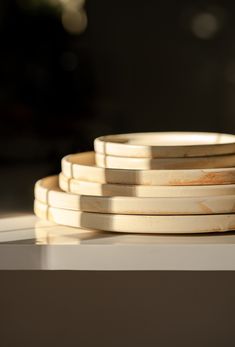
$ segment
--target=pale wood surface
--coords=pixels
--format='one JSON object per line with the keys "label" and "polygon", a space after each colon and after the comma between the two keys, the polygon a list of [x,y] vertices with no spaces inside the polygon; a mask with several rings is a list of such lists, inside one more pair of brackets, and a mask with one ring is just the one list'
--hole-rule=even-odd
{"label": "pale wood surface", "polygon": [[234,230],[235,226],[235,214],[205,215],[170,216],[138,215],[125,215],[93,213],[70,210],[54,208],[35,200],[34,207],[35,214],[40,218],[66,226],[86,228],[95,230],[130,233],[158,233],[162,234],[187,233],[220,232],[225,231]]}
{"label": "pale wood surface", "polygon": [[235,167],[235,154],[212,156],[180,158],[138,158],[120,157],[107,155],[96,153],[95,156],[96,165],[103,168],[123,169],[144,170],[164,170],[203,169]]}
{"label": "pale wood surface", "polygon": [[94,182],[81,181],[77,179],[70,179],[66,178],[63,174],[59,174],[59,185],[62,190],[76,194],[88,195],[107,196],[121,196],[144,197],[207,197],[212,196],[235,195],[235,184],[227,185],[223,185],[181,186],[155,186],[135,185],[113,184],[102,184]]}
{"label": "pale wood surface", "polygon": [[230,134],[194,132],[158,132],[154,133],[138,133],[114,135],[103,136],[95,139],[94,143],[95,151],[102,154],[114,156],[144,158],[155,158],[178,157],[195,157],[227,154],[235,153],[235,136]]}
{"label": "pale wood surface", "polygon": [[230,184],[235,183],[235,168],[200,169],[188,170],[130,170],[102,168],[95,165],[95,156],[94,152],[86,152],[84,153],[73,154],[67,156],[62,159],[62,172],[65,177],[78,179],[83,181],[87,181],[101,183],[111,183],[137,185],[135,184],[148,185],[169,185],[173,186],[182,185],[199,185],[222,184]]}
{"label": "pale wood surface", "polygon": [[189,197],[167,198],[160,197],[154,198],[123,197],[119,196],[112,197],[80,195],[76,194],[63,192],[59,187],[58,176],[50,176],[37,182],[35,186],[35,198],[40,201],[52,207],[67,209],[78,210],[86,212],[108,213],[125,214],[158,214],[162,215],[169,214],[205,214],[228,213],[235,213],[235,195],[203,197]]}

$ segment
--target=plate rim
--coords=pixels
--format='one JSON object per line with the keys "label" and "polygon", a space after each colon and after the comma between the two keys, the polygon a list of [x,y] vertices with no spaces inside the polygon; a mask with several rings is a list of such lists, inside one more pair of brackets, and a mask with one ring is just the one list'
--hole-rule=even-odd
{"label": "plate rim", "polygon": [[90,152],[85,152],[70,154],[62,158],[61,165],[63,174],[68,178],[82,179],[88,181],[95,181],[99,183],[133,184],[152,185],[174,186],[195,185],[228,184],[235,183],[235,167],[225,168],[202,169],[168,170],[145,170],[123,169],[102,168],[95,165],[95,152],[89,151]]}
{"label": "plate rim", "polygon": [[[148,132],[132,133],[114,134],[97,137],[94,141],[94,147],[96,152],[101,154],[117,156],[143,158],[147,157],[151,158],[178,157],[191,157],[226,154],[233,153],[235,152],[235,135],[227,133],[209,132],[183,131],[174,131],[170,132],[167,131],[163,132]],[[144,137],[157,136],[177,136],[181,138],[184,136],[202,136],[222,138],[222,137],[234,139],[234,141],[221,143],[213,143],[178,145],[152,145],[121,143],[117,141],[124,140],[128,141],[132,138],[139,138]]]}
{"label": "plate rim", "polygon": [[[132,197],[122,196],[110,197],[102,196],[82,195],[71,193],[67,193],[59,189],[58,176],[48,176],[37,181],[35,185],[35,199],[52,207],[67,209],[78,210],[86,212],[118,214],[139,214],[146,215],[150,214],[161,215],[169,215],[174,214],[178,215],[191,214],[207,214],[230,213],[235,213],[235,208],[234,203],[235,199],[235,195],[203,197],[178,197],[174,198],[146,197]],[[228,210],[221,208],[227,200],[230,207]],[[218,203],[219,208],[214,206],[213,204],[217,205]],[[127,205],[129,210],[123,207]],[[188,211],[186,213],[186,207],[188,207]],[[167,208],[170,209],[166,212]],[[150,208],[146,206],[152,206]]]}
{"label": "plate rim", "polygon": [[35,200],[34,203],[34,213],[40,218],[49,220],[58,224],[74,227],[80,227],[95,230],[114,232],[135,233],[149,233],[174,234],[196,233],[223,232],[235,229],[235,214],[200,215],[174,216],[159,216],[119,215],[115,215],[95,213],[77,211],[54,208]]}

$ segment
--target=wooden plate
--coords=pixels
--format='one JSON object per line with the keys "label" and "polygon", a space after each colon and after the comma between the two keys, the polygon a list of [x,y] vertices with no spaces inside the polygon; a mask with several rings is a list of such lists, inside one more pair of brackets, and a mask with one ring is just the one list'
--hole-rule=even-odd
{"label": "wooden plate", "polygon": [[124,214],[137,214],[142,215],[146,214],[153,215],[166,215],[171,214],[175,215],[180,214],[207,214],[230,213],[235,213],[235,195],[207,197],[203,197],[157,198],[150,198],[120,197],[121,196],[113,197],[91,196],[71,194],[61,191],[58,185],[58,176],[50,176],[37,182],[35,186],[35,199],[52,207],[65,209],[78,210],[86,212]]}
{"label": "wooden plate", "polygon": [[151,186],[133,185],[111,184],[102,184],[94,182],[89,182],[66,178],[63,174],[59,174],[59,185],[62,190],[67,192],[84,195],[105,196],[118,196],[141,197],[207,197],[212,196],[231,195],[235,195],[235,185],[226,185],[192,186]]}
{"label": "wooden plate", "polygon": [[78,179],[78,180],[102,183],[138,185],[167,185],[171,186],[192,185],[204,185],[227,184],[231,184],[235,183],[235,168],[202,169],[186,170],[132,170],[112,169],[102,168],[95,166],[95,157],[94,152],[86,152],[84,153],[69,155],[62,159],[62,172],[65,177]]}
{"label": "wooden plate", "polygon": [[178,157],[189,157],[208,156],[235,153],[235,135],[214,133],[192,132],[158,132],[154,133],[138,133],[114,135],[103,136],[98,138],[94,141],[94,146],[97,153],[114,156],[144,158],[155,158]]}
{"label": "wooden plate", "polygon": [[110,156],[97,153],[95,155],[96,165],[103,168],[124,169],[146,170],[159,169],[163,170],[188,169],[199,169],[218,168],[222,168],[231,167],[235,166],[235,154],[222,155],[206,157],[177,158],[134,158]]}
{"label": "wooden plate", "polygon": [[192,216],[160,216],[144,215],[146,216],[135,215],[107,214],[83,212],[56,208],[52,207],[35,200],[34,209],[35,213],[39,218],[48,219],[49,221],[68,226],[75,227],[79,227],[97,230],[116,232],[137,233],[165,233],[169,234],[180,233],[198,233],[235,230],[235,214],[202,215]]}

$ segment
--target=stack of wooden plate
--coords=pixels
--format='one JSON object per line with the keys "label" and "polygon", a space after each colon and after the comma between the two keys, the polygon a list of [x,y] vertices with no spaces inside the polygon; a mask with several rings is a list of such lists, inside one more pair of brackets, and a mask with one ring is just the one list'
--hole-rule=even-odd
{"label": "stack of wooden plate", "polygon": [[196,233],[235,230],[235,135],[211,133],[188,133],[143,133],[105,136],[95,139],[95,151],[69,155],[62,159],[62,173],[58,176],[48,177],[37,182],[35,188],[35,212],[39,217],[48,219],[62,225],[106,231],[140,233]]}

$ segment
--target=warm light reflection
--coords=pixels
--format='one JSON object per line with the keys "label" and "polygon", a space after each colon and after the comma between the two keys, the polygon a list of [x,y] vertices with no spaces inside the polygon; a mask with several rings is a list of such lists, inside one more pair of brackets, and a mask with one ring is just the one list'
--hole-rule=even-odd
{"label": "warm light reflection", "polygon": [[35,224],[35,243],[39,245],[51,245],[55,244],[72,245],[78,245],[82,243],[89,242],[89,240],[95,240],[100,238],[98,237],[104,237],[103,233],[97,231],[80,228],[75,228],[59,225],[43,220],[38,220]]}
{"label": "warm light reflection", "polygon": [[80,240],[78,231],[75,229],[59,226],[54,227],[50,225],[48,226],[44,226],[41,221],[37,222],[36,221],[35,230],[35,240],[36,244],[42,245],[49,244],[80,244]]}

